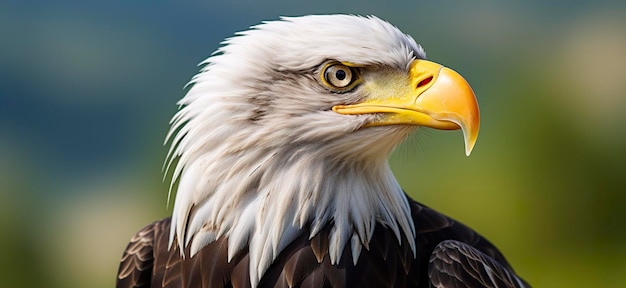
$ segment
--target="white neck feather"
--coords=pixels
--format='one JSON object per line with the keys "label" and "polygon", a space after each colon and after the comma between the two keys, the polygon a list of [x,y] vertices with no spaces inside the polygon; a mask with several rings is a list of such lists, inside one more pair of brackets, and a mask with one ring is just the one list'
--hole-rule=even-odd
{"label": "white neck feather", "polygon": [[[332,225],[329,242],[329,256],[332,264],[338,264],[345,246],[350,240],[352,249],[352,261],[356,264],[363,246],[368,247],[376,225],[380,223],[394,232],[399,242],[402,238],[409,239],[410,248],[415,252],[415,232],[407,199],[393,175],[386,159],[390,148],[400,141],[397,129],[409,129],[397,127],[393,129],[379,127],[370,129],[388,129],[388,133],[377,131],[380,137],[350,148],[350,155],[360,155],[364,158],[346,158],[338,152],[346,148],[342,142],[324,146],[306,145],[290,149],[265,150],[261,148],[233,151],[230,146],[223,145],[188,161],[181,175],[174,210],[170,242],[176,237],[181,252],[186,245],[191,245],[191,257],[203,247],[221,237],[228,237],[229,261],[243,248],[249,248],[252,283],[256,283],[282,250],[303,231],[303,227],[308,226],[311,238],[328,225]],[[345,139],[346,145],[352,141]]]}

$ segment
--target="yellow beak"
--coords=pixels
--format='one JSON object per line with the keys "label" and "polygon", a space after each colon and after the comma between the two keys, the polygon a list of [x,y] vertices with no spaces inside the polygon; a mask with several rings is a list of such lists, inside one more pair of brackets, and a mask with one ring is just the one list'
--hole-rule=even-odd
{"label": "yellow beak", "polygon": [[479,128],[479,110],[476,98],[472,89],[462,76],[456,72],[439,64],[424,60],[414,60],[411,64],[407,83],[401,83],[401,85],[380,85],[375,89],[370,89],[370,97],[363,102],[351,105],[338,105],[333,107],[334,112],[351,115],[380,113],[382,115],[365,126],[399,125],[416,125],[429,127],[437,129],[451,130],[462,129],[464,135],[466,155],[470,154],[477,139]]}

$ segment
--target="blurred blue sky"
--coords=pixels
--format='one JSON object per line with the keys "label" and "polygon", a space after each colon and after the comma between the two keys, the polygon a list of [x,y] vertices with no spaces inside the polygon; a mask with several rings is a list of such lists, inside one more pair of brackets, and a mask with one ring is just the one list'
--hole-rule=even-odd
{"label": "blurred blue sky", "polygon": [[[625,162],[626,79],[622,70],[626,65],[626,3],[619,1],[341,1],[211,1],[0,1],[0,194],[0,227],[4,232],[1,239],[0,270],[13,286],[111,287],[120,254],[130,235],[144,224],[169,214],[166,208],[167,183],[161,183],[161,166],[167,149],[161,146],[177,101],[184,95],[183,87],[198,69],[197,64],[211,54],[223,39],[262,21],[285,16],[335,13],[374,14],[393,23],[424,46],[429,57],[462,73],[477,91],[482,113],[481,135],[471,158],[464,158],[460,135],[425,130],[403,146],[392,163],[404,188],[419,199],[477,228],[505,250],[514,266],[536,286],[556,286],[565,277],[572,277],[567,286],[612,285],[624,280],[626,245],[615,246],[626,240],[622,193]],[[25,278],[24,269],[36,267],[38,277]],[[483,203],[471,209],[464,203]],[[444,175],[456,175],[452,182]]]}

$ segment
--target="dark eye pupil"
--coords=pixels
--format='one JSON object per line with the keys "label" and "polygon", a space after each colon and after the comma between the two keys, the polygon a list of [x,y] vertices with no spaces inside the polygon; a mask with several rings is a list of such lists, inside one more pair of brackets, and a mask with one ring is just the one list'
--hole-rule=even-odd
{"label": "dark eye pupil", "polygon": [[336,70],[335,77],[339,80],[344,80],[346,77],[346,72],[343,70],[338,70],[337,72]]}

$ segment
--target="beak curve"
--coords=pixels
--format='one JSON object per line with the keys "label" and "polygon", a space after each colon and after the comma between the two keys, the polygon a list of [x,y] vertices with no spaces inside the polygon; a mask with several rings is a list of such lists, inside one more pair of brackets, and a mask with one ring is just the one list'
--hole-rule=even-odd
{"label": "beak curve", "polygon": [[479,110],[475,94],[465,79],[455,71],[433,62],[424,60],[415,60],[410,64],[408,83],[399,86],[408,86],[398,90],[398,85],[391,85],[392,89],[382,88],[371,91],[370,96],[363,102],[350,105],[335,105],[332,110],[341,114],[353,115],[364,114],[380,114],[382,115],[365,126],[402,125],[413,125],[422,126],[445,130],[452,130],[461,129],[464,135],[466,156],[470,154],[476,142],[478,134],[480,121]]}

